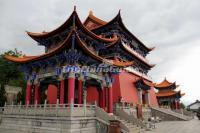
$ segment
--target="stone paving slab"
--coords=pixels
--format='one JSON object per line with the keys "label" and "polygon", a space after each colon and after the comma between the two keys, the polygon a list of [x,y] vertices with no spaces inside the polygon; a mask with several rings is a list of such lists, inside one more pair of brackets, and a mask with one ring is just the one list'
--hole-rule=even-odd
{"label": "stone paving slab", "polygon": [[151,131],[144,132],[147,133],[200,133],[200,119],[199,121],[196,117],[195,119],[188,121],[172,121],[157,123],[156,125],[156,129],[154,129]]}

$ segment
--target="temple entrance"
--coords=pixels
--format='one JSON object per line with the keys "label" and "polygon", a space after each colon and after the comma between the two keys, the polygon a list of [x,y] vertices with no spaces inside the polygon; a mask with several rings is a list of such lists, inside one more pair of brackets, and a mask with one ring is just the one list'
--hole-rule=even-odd
{"label": "temple entrance", "polygon": [[92,104],[94,104],[96,102],[98,106],[102,107],[102,102],[104,101],[102,95],[102,88],[100,83],[95,79],[90,79],[91,80],[87,80],[85,83],[85,85],[87,89],[87,97],[86,99],[87,103]]}
{"label": "temple entrance", "polygon": [[54,84],[50,84],[48,85],[47,94],[47,103],[50,104],[56,104],[57,100],[57,96],[58,90],[57,86],[53,85]]}
{"label": "temple entrance", "polygon": [[87,103],[92,104],[96,102],[99,106],[99,92],[96,86],[88,86],[87,89]]}
{"label": "temple entrance", "polygon": [[56,80],[58,79],[50,78],[46,78],[40,82],[40,92],[41,90],[40,99],[40,104],[44,104],[45,100],[46,100],[48,104],[56,104],[57,100],[59,97],[59,81]]}

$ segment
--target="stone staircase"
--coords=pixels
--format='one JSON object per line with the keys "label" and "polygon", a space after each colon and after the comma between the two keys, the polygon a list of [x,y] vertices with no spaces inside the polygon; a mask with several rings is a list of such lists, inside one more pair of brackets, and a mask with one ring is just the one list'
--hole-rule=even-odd
{"label": "stone staircase", "polygon": [[149,129],[145,123],[146,122],[141,121],[143,120],[138,119],[133,115],[128,114],[124,109],[119,108],[115,108],[114,113],[114,115],[115,119],[119,120],[121,123],[121,128],[123,133],[141,133]]}
{"label": "stone staircase", "polygon": [[[122,118],[120,118],[120,117],[115,115],[115,119],[119,120],[121,122],[122,132],[123,133],[141,133],[145,131],[145,129],[142,129],[140,126],[136,125],[133,123],[129,121]],[[127,131],[123,130],[124,125],[128,130],[129,131],[125,130]]]}
{"label": "stone staircase", "polygon": [[157,116],[159,117],[164,121],[169,121],[167,120],[171,121],[176,120],[183,121],[187,121],[192,119],[193,118],[179,113],[177,113],[169,109],[160,108],[152,107],[151,108],[153,116]]}

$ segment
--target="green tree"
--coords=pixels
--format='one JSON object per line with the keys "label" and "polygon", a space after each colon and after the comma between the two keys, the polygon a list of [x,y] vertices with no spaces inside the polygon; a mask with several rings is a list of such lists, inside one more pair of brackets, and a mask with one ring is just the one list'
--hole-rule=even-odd
{"label": "green tree", "polygon": [[181,108],[184,109],[186,108],[184,107],[186,107],[184,103],[180,103]]}
{"label": "green tree", "polygon": [[6,100],[5,92],[5,88],[4,87],[6,84],[15,86],[19,86],[23,88],[21,93],[20,100],[22,100],[24,94],[25,83],[23,75],[19,70],[18,68],[18,64],[16,63],[11,62],[7,61],[4,57],[4,55],[10,55],[18,57],[23,55],[20,53],[22,52],[18,52],[16,48],[15,50],[11,50],[4,53],[5,54],[0,55],[0,106],[3,106]]}

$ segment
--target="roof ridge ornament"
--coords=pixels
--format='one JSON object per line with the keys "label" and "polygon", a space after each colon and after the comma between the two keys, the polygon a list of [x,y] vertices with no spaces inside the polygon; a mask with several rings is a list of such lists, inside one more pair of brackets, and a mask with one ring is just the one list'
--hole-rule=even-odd
{"label": "roof ridge ornament", "polygon": [[74,11],[76,11],[76,5],[74,5]]}
{"label": "roof ridge ornament", "polygon": [[93,15],[93,11],[91,9],[89,12],[89,15]]}
{"label": "roof ridge ornament", "polygon": [[76,5],[74,6],[73,17],[73,28],[75,28],[76,24],[76,14],[77,16],[76,11]]}
{"label": "roof ridge ornament", "polygon": [[119,9],[118,14],[121,14],[121,9]]}

